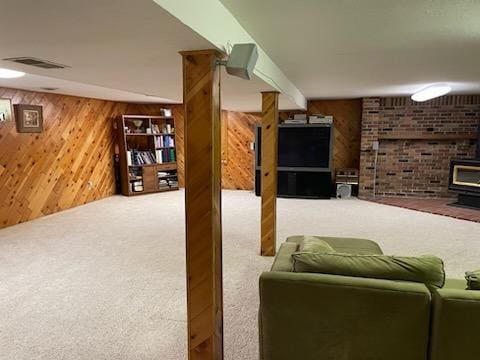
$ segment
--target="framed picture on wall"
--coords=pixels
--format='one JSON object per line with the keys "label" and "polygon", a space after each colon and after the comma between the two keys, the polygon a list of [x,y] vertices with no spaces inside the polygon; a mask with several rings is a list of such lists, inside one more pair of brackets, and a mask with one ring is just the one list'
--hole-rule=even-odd
{"label": "framed picture on wall", "polygon": [[42,106],[18,104],[19,105],[15,105],[15,115],[17,126],[17,131],[20,133],[38,133],[43,131],[43,111]]}
{"label": "framed picture on wall", "polygon": [[9,99],[0,99],[0,124],[14,120],[13,119],[13,114],[11,100]]}

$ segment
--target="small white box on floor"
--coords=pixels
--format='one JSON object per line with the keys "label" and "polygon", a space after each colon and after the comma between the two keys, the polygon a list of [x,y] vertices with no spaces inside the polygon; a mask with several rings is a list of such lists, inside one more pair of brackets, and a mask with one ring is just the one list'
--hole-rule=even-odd
{"label": "small white box on floor", "polygon": [[340,199],[349,198],[351,198],[352,194],[352,185],[350,184],[342,184],[338,183],[337,186],[336,197]]}

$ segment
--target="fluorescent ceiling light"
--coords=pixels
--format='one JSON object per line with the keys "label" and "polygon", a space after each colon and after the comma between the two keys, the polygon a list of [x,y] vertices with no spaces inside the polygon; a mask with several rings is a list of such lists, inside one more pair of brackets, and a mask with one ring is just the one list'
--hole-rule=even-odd
{"label": "fluorescent ceiling light", "polygon": [[24,72],[6,69],[4,68],[0,68],[0,78],[5,78],[9,79],[14,78],[18,78],[24,76],[25,74]]}
{"label": "fluorescent ceiling light", "polygon": [[448,94],[452,89],[449,85],[441,84],[437,85],[433,85],[422,90],[416,93],[411,96],[411,99],[417,102],[422,102],[426,101]]}

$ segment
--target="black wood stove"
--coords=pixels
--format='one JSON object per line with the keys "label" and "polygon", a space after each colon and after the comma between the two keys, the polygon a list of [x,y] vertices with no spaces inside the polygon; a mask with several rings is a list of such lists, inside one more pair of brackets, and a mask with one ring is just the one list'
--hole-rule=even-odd
{"label": "black wood stove", "polygon": [[451,205],[480,209],[480,125],[479,127],[479,136],[477,140],[477,145],[476,158],[469,160],[452,160],[450,166],[449,190],[458,192],[458,201]]}

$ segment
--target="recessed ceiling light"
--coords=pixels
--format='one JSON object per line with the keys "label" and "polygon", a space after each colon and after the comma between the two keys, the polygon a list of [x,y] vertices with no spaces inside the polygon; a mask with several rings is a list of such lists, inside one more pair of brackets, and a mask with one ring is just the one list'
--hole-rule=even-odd
{"label": "recessed ceiling light", "polygon": [[422,102],[430,100],[447,94],[452,90],[451,86],[444,84],[436,84],[438,85],[433,85],[422,90],[416,93],[411,96],[411,99],[417,102]]}
{"label": "recessed ceiling light", "polygon": [[24,76],[25,74],[24,72],[6,69],[4,68],[0,68],[0,78],[5,78],[9,79],[14,78],[18,78]]}
{"label": "recessed ceiling light", "polygon": [[24,76],[26,74],[22,71],[19,71],[6,69],[0,68],[0,78],[7,79],[15,79],[15,78]]}

